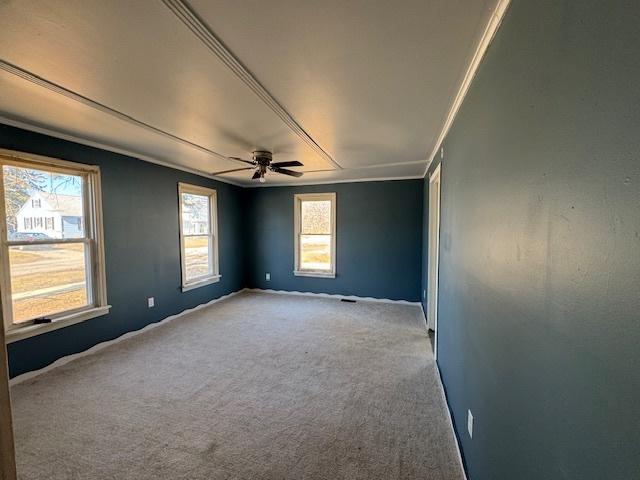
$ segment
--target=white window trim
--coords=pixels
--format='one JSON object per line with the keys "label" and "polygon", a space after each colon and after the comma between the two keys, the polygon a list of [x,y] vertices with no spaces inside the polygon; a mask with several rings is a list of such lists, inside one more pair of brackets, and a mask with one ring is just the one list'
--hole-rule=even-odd
{"label": "white window trim", "polygon": [[92,278],[89,279],[88,286],[92,304],[82,308],[50,315],[52,322],[43,324],[28,323],[17,325],[12,324],[10,277],[7,235],[7,227],[5,217],[4,188],[3,173],[0,169],[0,265],[3,273],[0,277],[0,293],[2,322],[6,332],[6,344],[38,335],[107,314],[111,307],[107,301],[101,185],[100,167],[77,163],[44,156],[29,154],[0,148],[0,161],[3,165],[30,166],[34,168],[44,168],[65,173],[81,174],[85,176],[86,195],[84,197],[85,224],[87,229],[87,242],[93,253],[91,257],[91,267]]}
{"label": "white window trim", "polygon": [[[178,198],[180,245],[181,267],[182,291],[184,292],[198,288],[218,282],[222,277],[219,273],[218,242],[217,207],[217,190],[180,182],[178,184]],[[212,274],[187,281],[186,276],[184,239],[182,211],[182,194],[185,193],[209,196],[210,232],[212,239],[210,243],[211,249]]]}
{"label": "white window trim", "polygon": [[[295,276],[326,278],[335,278],[336,274],[336,192],[326,193],[294,194],[294,234],[295,256],[294,270],[293,272]],[[301,203],[304,201],[326,201],[331,200],[331,270],[309,270],[300,268],[300,243],[301,221]]]}

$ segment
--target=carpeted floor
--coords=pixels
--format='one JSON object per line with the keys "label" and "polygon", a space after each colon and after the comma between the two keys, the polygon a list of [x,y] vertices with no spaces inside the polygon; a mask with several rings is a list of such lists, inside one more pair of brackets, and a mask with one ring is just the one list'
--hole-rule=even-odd
{"label": "carpeted floor", "polygon": [[333,299],[254,293],[242,293],[12,387],[19,473],[21,479],[302,479],[351,480],[428,479],[446,480],[463,478],[439,388],[427,333],[419,307],[367,302],[346,303]]}

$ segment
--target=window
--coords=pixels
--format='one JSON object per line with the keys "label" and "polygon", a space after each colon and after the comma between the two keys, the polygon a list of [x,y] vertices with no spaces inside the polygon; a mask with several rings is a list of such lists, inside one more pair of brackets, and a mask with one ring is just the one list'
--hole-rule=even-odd
{"label": "window", "polygon": [[[8,341],[14,341],[85,320],[108,312],[104,266],[99,168],[55,159],[0,150],[0,196],[2,221],[5,227],[0,238],[0,260],[4,274],[0,279],[4,319]],[[46,200],[46,210],[84,219],[85,228],[70,235],[53,230],[53,217],[23,217],[23,212],[34,206],[32,198],[36,194]],[[52,230],[45,233],[32,231],[45,226]]]}
{"label": "window", "polygon": [[294,199],[295,208],[294,212],[295,232],[295,267],[294,274],[298,276],[308,276],[334,278],[336,273],[336,267],[335,263],[336,239],[335,233],[336,227],[336,193],[324,193],[322,194],[295,194]]}
{"label": "window", "polygon": [[41,208],[41,200],[39,199],[33,199],[31,202],[33,208]]}
{"label": "window", "polygon": [[218,266],[217,221],[217,199],[215,190],[197,186],[180,183],[178,184],[180,208],[180,237],[182,277],[182,290],[186,291],[216,282],[221,278]]}

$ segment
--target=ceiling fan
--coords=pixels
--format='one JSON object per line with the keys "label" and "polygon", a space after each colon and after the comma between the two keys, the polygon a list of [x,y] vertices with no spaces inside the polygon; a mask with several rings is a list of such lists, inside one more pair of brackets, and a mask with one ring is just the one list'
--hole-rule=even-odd
{"label": "ceiling fan", "polygon": [[254,180],[258,179],[261,183],[265,183],[265,174],[269,171],[295,177],[301,177],[303,172],[294,171],[283,167],[294,167],[303,166],[302,162],[296,161],[272,162],[272,153],[268,151],[257,150],[252,153],[253,160],[246,160],[236,157],[229,157],[230,159],[252,165],[251,167],[247,167],[215,172],[212,175],[217,175],[239,171],[248,170],[255,170],[251,179]]}

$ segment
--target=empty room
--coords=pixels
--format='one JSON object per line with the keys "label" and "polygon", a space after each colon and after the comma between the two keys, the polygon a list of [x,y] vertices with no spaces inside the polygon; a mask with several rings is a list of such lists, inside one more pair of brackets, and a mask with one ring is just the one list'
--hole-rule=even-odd
{"label": "empty room", "polygon": [[507,0],[0,0],[0,341],[0,480],[304,480],[640,480],[640,3],[631,1]]}

